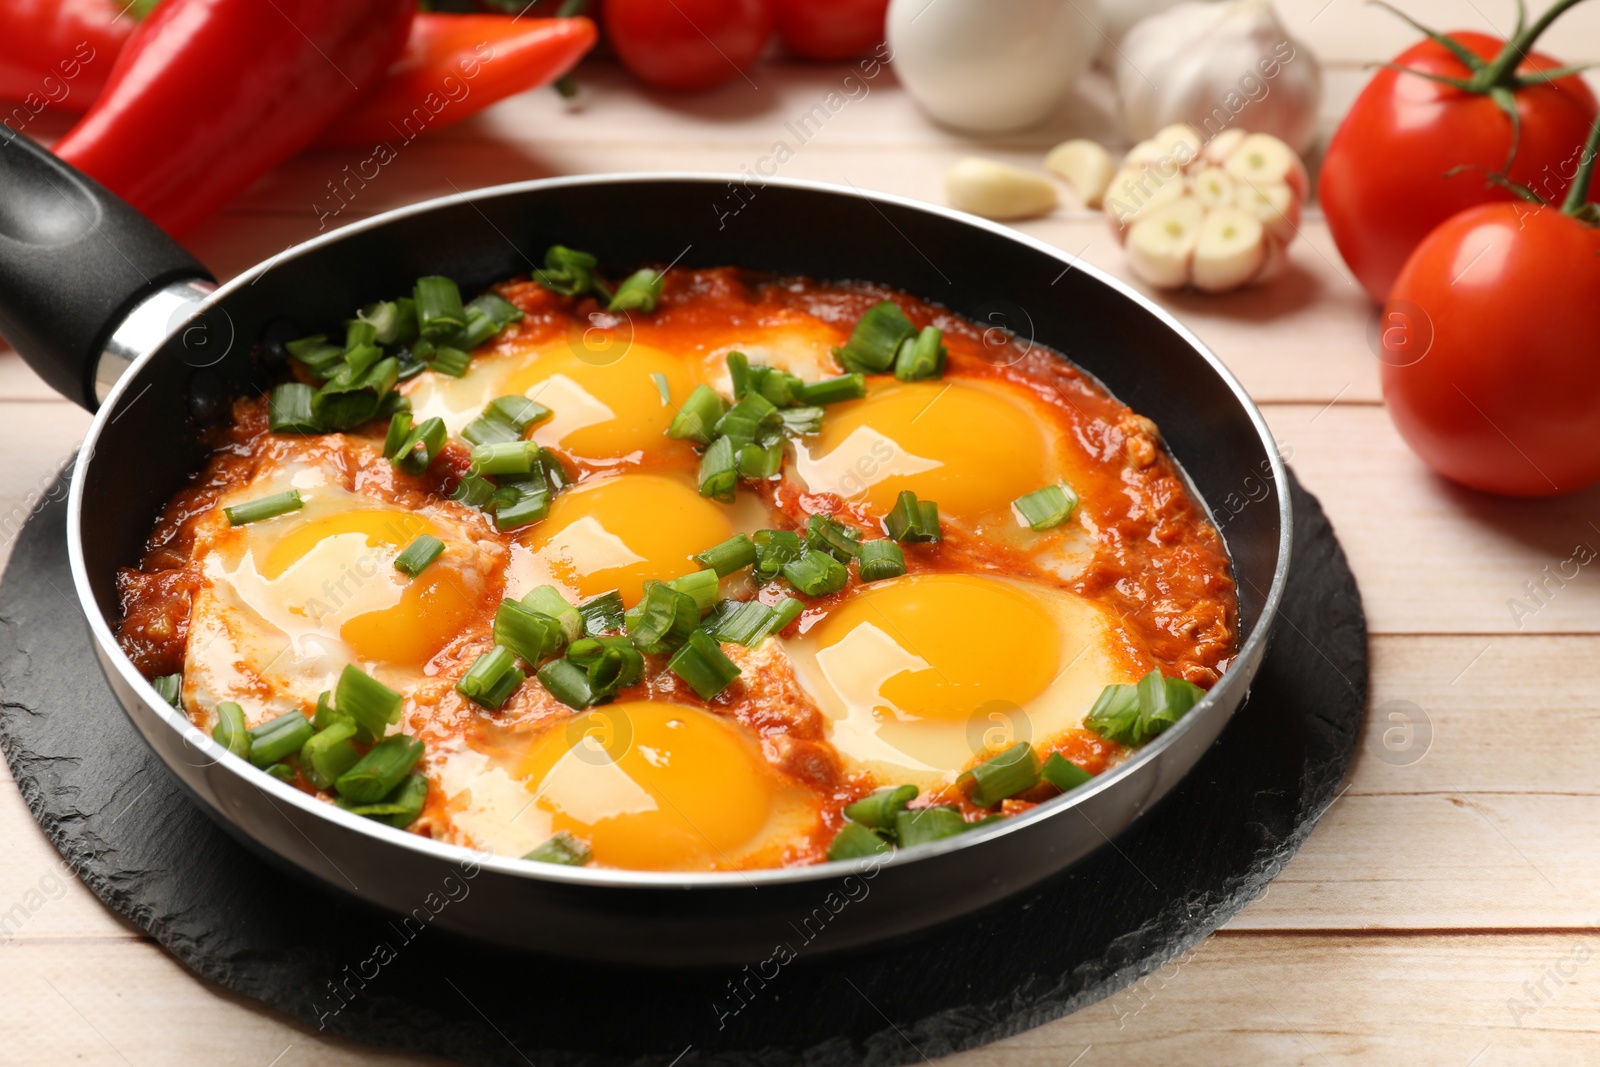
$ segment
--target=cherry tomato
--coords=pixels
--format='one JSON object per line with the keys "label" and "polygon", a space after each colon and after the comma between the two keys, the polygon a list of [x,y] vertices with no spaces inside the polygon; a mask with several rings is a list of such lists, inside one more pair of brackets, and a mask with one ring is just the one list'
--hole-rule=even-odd
{"label": "cherry tomato", "polygon": [[885,25],[888,0],[775,0],[777,31],[790,51],[801,57],[817,60],[841,60],[861,55],[885,40]]}
{"label": "cherry tomato", "polygon": [[[1502,170],[1511,146],[1512,122],[1489,95],[1469,92],[1390,68],[1379,71],[1360,95],[1332,139],[1324,158],[1319,195],[1332,235],[1346,263],[1375,300],[1384,301],[1408,256],[1435,227],[1463,210],[1480,204],[1512,199],[1512,193],[1486,182],[1486,172]],[[1598,111],[1594,95],[1577,75],[1514,90],[1522,130],[1510,178],[1553,202],[1560,202],[1579,165],[1582,146]],[[1469,78],[1472,72],[1444,46],[1429,38],[1396,57],[1396,64],[1452,78]],[[1480,33],[1460,32],[1450,36],[1486,61],[1498,55],[1505,41]],[[1530,52],[1517,69],[1522,75],[1559,66],[1558,60]],[[1447,172],[1464,165],[1471,168],[1446,178]]]}
{"label": "cherry tomato", "polygon": [[625,67],[640,80],[667,89],[689,91],[710,88],[741,76],[760,54],[773,29],[772,0],[604,0],[600,13],[607,40]]}
{"label": "cherry tomato", "polygon": [[1507,495],[1538,496],[1574,491],[1600,479],[1600,230],[1552,208],[1517,202],[1476,206],[1448,220],[1424,240],[1404,266],[1383,313],[1382,380],[1389,411],[1402,437],[1424,461],[1444,476],[1474,488]]}

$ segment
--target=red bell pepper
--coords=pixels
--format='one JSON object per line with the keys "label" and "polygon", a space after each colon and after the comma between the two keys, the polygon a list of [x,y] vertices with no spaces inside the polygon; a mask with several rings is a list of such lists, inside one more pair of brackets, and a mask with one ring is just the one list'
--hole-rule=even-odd
{"label": "red bell pepper", "polygon": [[589,18],[526,18],[492,14],[417,14],[405,50],[388,71],[384,81],[323,131],[316,144],[329,147],[371,147],[382,142],[408,142],[423,132],[455,124],[506,97],[554,81],[570,70],[597,41],[597,28]]}
{"label": "red bell pepper", "polygon": [[139,22],[127,12],[128,3],[115,0],[5,0],[0,6],[0,99],[19,102],[23,107],[10,109],[3,122],[18,133],[47,107],[81,113],[100,93],[117,56]]}
{"label": "red bell pepper", "polygon": [[55,146],[57,154],[129,201],[171,233],[183,232],[247,187],[269,169],[310,144],[327,124],[378,82],[404,46],[414,9],[413,0],[165,0],[129,39],[99,100]]}

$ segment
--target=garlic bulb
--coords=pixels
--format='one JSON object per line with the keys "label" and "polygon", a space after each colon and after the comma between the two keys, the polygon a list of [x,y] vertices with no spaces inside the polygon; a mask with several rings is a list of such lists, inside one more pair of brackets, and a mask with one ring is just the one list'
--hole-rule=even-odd
{"label": "garlic bulb", "polygon": [[1099,13],[1095,0],[890,0],[886,29],[896,74],[910,95],[937,121],[966,130],[990,132],[1014,130],[1037,124],[1053,113],[1086,70],[1101,37],[1092,23]]}
{"label": "garlic bulb", "polygon": [[1207,142],[1194,127],[1174,124],[1132,148],[1105,194],[1104,210],[1127,253],[1132,272],[1155,288],[1173,289],[1188,286],[1213,294],[1269,280],[1285,265],[1285,250],[1294,237],[1308,186],[1307,171],[1296,153],[1276,137],[1232,128]]}
{"label": "garlic bulb", "polygon": [[1108,68],[1114,66],[1118,47],[1135,24],[1150,16],[1173,7],[1183,0],[1103,0],[1096,23],[1102,37],[1097,58],[1100,63]]}
{"label": "garlic bulb", "polygon": [[1121,43],[1115,74],[1129,136],[1146,139],[1162,128],[1177,123],[1190,124],[1209,137],[1233,126],[1272,135],[1302,154],[1314,140],[1321,93],[1321,69],[1315,57],[1304,44],[1291,38],[1273,11],[1270,0],[1230,0],[1216,3],[1192,0],[1138,22]]}

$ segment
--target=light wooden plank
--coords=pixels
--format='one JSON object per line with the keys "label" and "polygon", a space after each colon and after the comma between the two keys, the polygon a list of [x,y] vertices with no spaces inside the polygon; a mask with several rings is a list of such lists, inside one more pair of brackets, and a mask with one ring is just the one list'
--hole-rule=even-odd
{"label": "light wooden plank", "polygon": [[[1325,61],[1363,63],[1392,56],[1420,39],[1420,35],[1394,14],[1362,0],[1277,0],[1274,6],[1291,35],[1310,44]],[[1511,0],[1405,0],[1395,5],[1421,23],[1441,31],[1474,30],[1507,36],[1515,26],[1516,9]],[[1544,36],[1539,48],[1569,63],[1590,62],[1600,57],[1600,12],[1591,5],[1581,4],[1567,12]],[[1534,18],[1550,6],[1548,0],[1530,0],[1528,6]]]}
{"label": "light wooden plank", "polygon": [[135,938],[143,934],[102,905],[55,849],[32,816],[8,773],[0,788],[0,851],[7,859],[0,867],[0,953],[6,945],[26,940],[54,939]]}
{"label": "light wooden plank", "polygon": [[[90,416],[81,409],[64,401],[26,402],[0,402],[0,453],[6,460],[0,464],[0,569],[9,558],[14,539],[29,517],[45,498],[57,471],[74,456],[90,422]],[[0,355],[0,362],[17,358],[12,354]]]}

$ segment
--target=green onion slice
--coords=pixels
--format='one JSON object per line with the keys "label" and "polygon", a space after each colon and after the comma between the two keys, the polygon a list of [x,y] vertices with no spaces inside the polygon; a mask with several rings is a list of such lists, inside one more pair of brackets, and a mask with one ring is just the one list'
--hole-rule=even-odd
{"label": "green onion slice", "polygon": [[796,391],[795,398],[799,403],[810,405],[824,405],[864,398],[866,394],[865,377],[859,373],[848,373],[838,376],[804,384]]}
{"label": "green onion slice", "polygon": [[157,677],[151,680],[152,686],[160,697],[168,704],[177,708],[181,708],[181,699],[182,677],[181,673],[177,673]]}
{"label": "green onion slice", "polygon": [[425,805],[428,789],[428,778],[420,773],[411,773],[406,775],[390,793],[375,803],[353,803],[342,796],[339,801],[340,806],[352,812],[398,828],[403,829],[419,817]]}
{"label": "green onion slice", "polygon": [[624,629],[624,607],[620,592],[613,590],[579,604],[576,609],[582,620],[582,633],[592,637],[614,632]]}
{"label": "green onion slice", "polygon": [[585,842],[566,831],[559,831],[554,836],[524,855],[523,859],[536,862],[552,863],[570,866],[585,866],[592,860],[592,848]]}
{"label": "green onion slice", "polygon": [[377,804],[395,789],[421,758],[425,747],[420,740],[410,735],[397,734],[381,739],[350,769],[336,779],[335,787],[343,800],[356,805]]}
{"label": "green onion slice", "polygon": [[714,571],[718,577],[725,577],[754,564],[757,559],[757,548],[747,535],[739,533],[727,540],[694,556],[695,561]]}
{"label": "green onion slice", "polygon": [[311,723],[300,711],[294,710],[249,730],[249,760],[259,768],[264,768],[298,752],[314,733]]}
{"label": "green onion slice", "polygon": [[413,578],[417,576],[438,559],[445,550],[445,543],[436,537],[423,533],[413,540],[395,559],[393,567]]}
{"label": "green onion slice", "polygon": [[693,597],[699,610],[702,615],[713,607],[720,598],[719,576],[715,570],[707,568],[673,579],[667,583],[671,588]]}
{"label": "green onion slice", "polygon": [[315,434],[323,432],[313,413],[312,401],[317,389],[308,384],[297,382],[286,382],[274,387],[269,400],[269,427],[275,433]]}
{"label": "green onion slice", "polygon": [[913,325],[893,301],[885,300],[870,308],[857,322],[850,338],[845,345],[834,350],[834,355],[847,371],[866,374],[881,373],[890,369],[894,362],[901,343],[915,332]]}
{"label": "green onion slice", "polygon": [[574,709],[585,709],[595,700],[586,670],[569,660],[563,658],[551,660],[537,671],[538,680],[550,694],[562,703]]}
{"label": "green onion slice", "polygon": [[758,481],[773,478],[781,470],[783,459],[783,449],[781,442],[768,445],[750,444],[738,448],[736,460],[736,467],[739,476],[749,480]]}
{"label": "green onion slice", "polygon": [[1040,758],[1028,742],[1022,740],[992,758],[974,767],[959,777],[957,782],[975,806],[987,808],[995,806],[1004,800],[1032,788],[1039,781],[1042,767]]}
{"label": "green onion slice", "polygon": [[500,329],[524,318],[524,312],[494,291],[486,291],[475,298],[466,305],[468,310],[477,310],[488,318]]}
{"label": "green onion slice", "polygon": [[799,558],[805,550],[804,542],[798,532],[779,530],[760,530],[752,538],[757,551],[757,559],[755,565],[755,575],[758,581],[768,581],[778,576],[784,565]]}
{"label": "green onion slice", "polygon": [[652,269],[644,268],[633,273],[618,286],[606,309],[611,312],[638,310],[648,313],[656,311],[664,286],[664,275]]}
{"label": "green onion slice", "polygon": [[594,273],[598,262],[595,256],[560,245],[553,245],[545,253],[545,268],[531,272],[533,280],[545,288],[564,296],[575,296],[597,291],[601,293],[606,291]]}
{"label": "green onion slice", "polygon": [[771,439],[783,425],[776,405],[760,394],[751,392],[726,411],[713,428],[717,434],[729,438],[736,448],[752,444],[771,444]]}
{"label": "green onion slice", "polygon": [[238,526],[274,518],[302,508],[303,503],[298,490],[292,489],[287,491],[260,498],[238,505],[224,508],[224,512],[231,526]]}
{"label": "green onion slice", "polygon": [[497,644],[492,650],[479,656],[455,685],[456,691],[486,709],[497,711],[527,677],[516,665],[516,657],[508,647]]}
{"label": "green onion slice", "polygon": [[539,456],[540,448],[535,442],[516,440],[476,445],[471,452],[471,473],[481,475],[526,474],[532,472]]}
{"label": "green onion slice", "polygon": [[359,762],[360,756],[352,743],[358,731],[357,725],[351,719],[339,719],[320,729],[306,741],[300,751],[299,763],[302,771],[314,787],[323,790],[330,789],[336,780]]}
{"label": "green onion slice", "polygon": [[574,608],[554,585],[542,585],[525,594],[521,601],[523,607],[555,619],[561,626],[567,641],[575,641],[585,633],[586,621],[581,608]]}
{"label": "green onion slice", "polygon": [[724,436],[713,441],[702,456],[698,474],[699,491],[702,496],[730,504],[736,496],[738,474],[734,446],[731,439]]}
{"label": "green onion slice", "polygon": [[782,569],[782,576],[804,594],[814,597],[826,596],[843,589],[848,580],[849,574],[848,568],[836,558],[826,552],[808,548],[799,558],[785,564]]}
{"label": "green onion slice", "polygon": [[662,653],[678,648],[698,625],[701,613],[698,603],[693,596],[659,581],[646,581],[640,602],[624,614],[628,635],[637,647],[648,653]]}
{"label": "green onion slice", "polygon": [[942,537],[936,503],[929,501],[920,501],[912,491],[902,491],[898,496],[895,504],[885,521],[885,529],[894,541],[911,543],[940,541]]}
{"label": "green onion slice", "polygon": [[1037,532],[1058,526],[1070,519],[1078,505],[1079,499],[1076,493],[1068,487],[1058,484],[1047,486],[1024,495],[1012,503],[1024,523]]}
{"label": "green onion slice", "polygon": [[235,702],[222,702],[217,705],[216,712],[218,721],[212,732],[213,739],[235,755],[247,759],[250,752],[250,738],[242,708]]}
{"label": "green onion slice", "polygon": [[942,377],[948,353],[942,343],[942,331],[935,327],[929,326],[923,328],[916,337],[903,340],[897,352],[894,368],[894,376],[901,381],[919,381]]}
{"label": "green onion slice", "polygon": [[464,377],[470,367],[471,355],[467,352],[455,347],[440,344],[434,349],[431,358],[424,360],[427,367],[434,372],[457,378]]}
{"label": "green onion slice", "polygon": [[466,326],[466,317],[458,286],[452,279],[441,276],[426,276],[418,279],[415,284],[413,297],[419,332],[424,339],[435,340],[452,335]]}
{"label": "green onion slice", "polygon": [[550,616],[531,610],[519,600],[502,600],[497,610],[493,624],[493,635],[496,645],[505,647],[531,665],[536,666],[551,656],[558,655],[568,640],[561,622]]}
{"label": "green onion slice", "polygon": [[344,667],[335,689],[335,705],[340,713],[348,716],[365,729],[371,737],[383,738],[388,726],[399,721],[402,704],[401,695],[370,676],[352,663]]}
{"label": "green onion slice", "polygon": [[905,848],[940,840],[960,834],[970,828],[957,808],[943,806],[903,810],[895,816],[895,834],[900,847]]}
{"label": "green onion slice", "polygon": [[895,541],[886,539],[867,541],[861,545],[858,561],[859,576],[863,582],[872,582],[898,577],[907,573],[903,551]]}
{"label": "green onion slice", "polygon": [[1075,763],[1067,759],[1058,752],[1050,755],[1043,763],[1041,775],[1043,780],[1064,792],[1069,791],[1093,780],[1094,776]]}
{"label": "green onion slice", "polygon": [[1162,676],[1159,670],[1151,670],[1135,685],[1111,685],[1106,687],[1085,717],[1085,726],[1109,740],[1136,747],[1143,744],[1174,724],[1204,696],[1205,691],[1181,678]]}
{"label": "green onion slice", "polygon": [[702,699],[710,701],[726,689],[741,673],[740,669],[723,654],[716,640],[703,631],[695,630],[689,634],[686,642],[668,662],[668,669],[689,684]]}
{"label": "green onion slice", "polygon": [[783,429],[788,434],[806,436],[820,432],[824,412],[821,407],[790,407],[779,413]]}
{"label": "green onion slice", "polygon": [[551,417],[552,411],[524,396],[508,395],[494,399],[483,412],[463,429],[462,437],[474,445],[519,441],[529,428]]}
{"label": "green onion slice", "polygon": [[[447,440],[447,428],[441,417],[433,417],[414,427],[399,446],[391,463],[405,473],[419,476],[427,471]],[[394,419],[405,418],[408,423],[411,417],[404,412],[395,414]],[[393,434],[394,422],[392,418],[390,430]]]}
{"label": "green onion slice", "polygon": [[692,391],[673,419],[667,430],[667,436],[674,439],[689,440],[702,445],[710,445],[714,432],[714,428],[726,411],[726,405],[720,396],[708,386],[701,384]]}
{"label": "green onion slice", "polygon": [[842,827],[828,848],[827,858],[832,861],[852,860],[892,851],[892,846],[884,837],[872,828],[857,822],[851,822]]}
{"label": "green onion slice", "polygon": [[917,785],[904,785],[879,788],[868,796],[845,807],[844,814],[855,823],[892,832],[895,826],[896,817],[919,793]]}
{"label": "green onion slice", "polygon": [[857,531],[827,516],[813,513],[808,520],[805,538],[808,547],[825,552],[841,562],[847,562],[860,554],[862,546]]}
{"label": "green onion slice", "polygon": [[493,501],[496,489],[494,484],[477,475],[467,474],[461,478],[455,491],[451,493],[451,499],[482,510]]}

